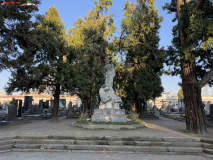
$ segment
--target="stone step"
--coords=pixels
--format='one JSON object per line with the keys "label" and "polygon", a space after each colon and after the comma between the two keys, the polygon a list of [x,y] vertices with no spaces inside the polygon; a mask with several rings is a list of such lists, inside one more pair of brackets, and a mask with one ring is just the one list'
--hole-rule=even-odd
{"label": "stone step", "polygon": [[[64,142],[70,140],[68,143],[72,143],[73,141],[71,140],[100,140],[117,141],[142,141],[159,142],[163,142],[161,141],[170,142],[199,142],[202,140],[199,138],[179,137],[161,137],[163,138],[157,137],[130,137],[112,136],[107,136],[93,137],[79,136],[75,137],[71,136],[18,136],[16,139],[17,143],[19,139],[20,140],[41,140],[41,141],[45,140],[49,140],[50,143],[52,139],[53,144],[54,142],[54,140],[64,140]],[[208,142],[213,143],[213,140],[208,140]],[[203,142],[205,142],[205,139],[203,139]],[[20,142],[21,144],[21,141]]]}
{"label": "stone step", "polygon": [[193,153],[196,152],[194,153],[199,153],[203,152],[203,148],[197,147],[167,147],[169,152],[182,152]]}
{"label": "stone step", "polygon": [[13,147],[13,144],[8,144],[10,145],[4,145],[0,146],[0,150],[5,150],[9,149]]}
{"label": "stone step", "polygon": [[5,150],[0,150],[0,154],[3,153],[1,154],[9,152],[13,149],[9,149]]}
{"label": "stone step", "polygon": [[80,145],[115,145],[120,146],[124,145],[141,146],[174,146],[178,147],[176,146],[189,147],[202,147],[202,144],[198,142],[158,142],[142,141],[104,141],[100,140],[90,141],[84,141],[76,140],[75,144]]}
{"label": "stone step", "polygon": [[121,141],[102,140],[61,140],[43,139],[44,140],[36,139],[14,139],[15,144],[65,144],[70,145],[68,144],[85,145],[123,145],[142,146],[172,146],[176,147],[180,146],[191,147],[202,147],[202,144],[198,142],[177,142],[173,140],[164,139],[168,141],[167,142],[163,141],[159,142],[151,141],[126,141],[130,139],[128,139]]}
{"label": "stone step", "polygon": [[207,138],[202,138],[201,141],[207,143],[213,144],[213,139]]}
{"label": "stone step", "polygon": [[127,151],[142,152],[166,152],[168,151],[167,147],[155,147],[139,146],[103,146],[103,150],[106,151]]}
{"label": "stone step", "polygon": [[61,140],[45,139],[41,140],[39,139],[16,139],[13,141],[17,144],[74,144],[76,140]]}
{"label": "stone step", "polygon": [[14,144],[14,140],[8,140],[4,141],[0,141],[0,146],[12,144]]}
{"label": "stone step", "polygon": [[205,148],[209,149],[213,149],[213,144],[205,143],[204,143],[201,145]]}
{"label": "stone step", "polygon": [[202,140],[199,138],[194,138],[180,137],[162,137],[163,141],[172,142],[199,142]]}
{"label": "stone step", "polygon": [[42,145],[43,144],[14,144],[14,148],[25,149],[40,149]]}
{"label": "stone step", "polygon": [[10,140],[12,140],[18,137],[16,136],[9,136],[7,137],[0,137],[0,142],[3,141]]}
{"label": "stone step", "polygon": [[58,149],[65,150],[63,149],[68,150],[103,150],[103,146],[99,145],[56,145],[48,144],[50,145],[45,144],[43,145],[42,145],[41,149]]}
{"label": "stone step", "polygon": [[190,153],[200,153],[204,150],[202,148],[198,147],[167,147],[157,146],[159,147],[153,146],[119,146],[101,145],[42,145],[41,149],[53,149],[70,150],[96,150],[113,151],[125,151],[142,152],[173,152]]}
{"label": "stone step", "polygon": [[205,148],[203,149],[204,153],[207,153],[213,155],[213,149],[207,149]]}

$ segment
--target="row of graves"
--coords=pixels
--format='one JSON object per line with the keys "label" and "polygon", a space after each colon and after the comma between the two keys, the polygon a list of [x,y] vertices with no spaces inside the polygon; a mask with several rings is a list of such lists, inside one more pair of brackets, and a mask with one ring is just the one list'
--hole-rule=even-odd
{"label": "row of graves", "polygon": [[[53,99],[49,100],[43,101],[43,99],[39,100],[39,104],[32,104],[34,100],[32,97],[33,96],[25,96],[24,101],[23,103],[22,100],[18,99],[14,99],[8,104],[5,103],[1,105],[0,103],[0,125],[4,125],[11,121],[15,121],[19,119],[42,119],[51,118],[53,113],[53,107],[54,101]],[[70,113],[68,112],[77,113],[81,113],[82,109],[80,106],[79,108],[76,102],[76,105],[72,106],[72,102],[70,101],[68,105],[68,108],[66,108],[66,99],[59,99],[59,111],[58,116],[66,116]]]}
{"label": "row of graves", "polygon": [[[162,110],[161,112],[165,117],[170,118],[181,121],[185,122],[186,121],[185,114],[185,107],[184,100],[183,98],[179,101],[178,102],[178,107],[173,107],[175,106],[170,104],[168,105],[162,105],[163,112]],[[203,105],[203,113],[205,114],[206,124],[207,126],[212,127],[213,127],[213,105],[210,101],[206,102],[204,100]],[[162,100],[162,102],[166,102],[164,101]]]}

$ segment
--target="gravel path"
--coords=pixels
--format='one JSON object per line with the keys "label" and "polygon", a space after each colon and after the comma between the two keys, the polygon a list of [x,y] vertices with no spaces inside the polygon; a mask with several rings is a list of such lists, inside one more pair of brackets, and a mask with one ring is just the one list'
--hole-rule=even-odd
{"label": "gravel path", "polygon": [[[154,120],[144,120],[148,125],[145,127],[140,129],[134,130],[121,130],[117,131],[113,130],[87,130],[80,128],[76,127],[72,127],[70,124],[78,120],[76,118],[70,119],[71,118],[67,119],[65,117],[61,117],[59,122],[57,123],[53,123],[49,120],[36,120],[34,121],[24,120],[24,122],[19,120],[21,124],[17,125],[18,121],[13,124],[8,126],[2,126],[0,129],[0,137],[18,135],[52,135],[75,136],[121,136],[126,137],[133,136],[154,137],[152,136],[159,137],[188,137],[197,136],[199,135],[188,134],[184,133],[185,127],[185,122],[182,122],[171,119],[160,117],[160,119]],[[200,137],[213,137],[213,130],[212,128],[208,128],[208,130],[209,134],[205,135],[200,135]]]}

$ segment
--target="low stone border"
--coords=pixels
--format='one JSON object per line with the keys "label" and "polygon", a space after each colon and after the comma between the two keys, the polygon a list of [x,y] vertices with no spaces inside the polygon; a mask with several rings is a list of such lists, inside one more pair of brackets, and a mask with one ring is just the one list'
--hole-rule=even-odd
{"label": "low stone border", "polygon": [[114,130],[134,130],[140,128],[146,127],[148,125],[144,122],[141,124],[125,125],[116,125],[108,124],[110,125],[104,124],[98,124],[92,125],[82,124],[75,122],[70,125],[72,126],[79,127],[85,129],[99,129]]}

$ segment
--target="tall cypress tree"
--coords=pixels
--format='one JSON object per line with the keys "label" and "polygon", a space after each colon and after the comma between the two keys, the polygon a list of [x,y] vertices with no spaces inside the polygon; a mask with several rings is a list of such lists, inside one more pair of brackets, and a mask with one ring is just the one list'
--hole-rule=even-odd
{"label": "tall cypress tree", "polygon": [[91,99],[94,94],[94,96],[98,95],[100,87],[104,84],[104,72],[105,58],[112,55],[109,49],[107,41],[109,37],[112,37],[115,30],[116,29],[113,23],[113,14],[107,14],[107,12],[112,5],[113,4],[112,0],[101,0],[97,1],[95,0],[95,8],[89,11],[88,15],[85,19],[79,18],[77,22],[74,23],[74,28],[69,30],[70,35],[69,40],[69,45],[73,46],[78,52],[78,57],[74,65],[76,70],[77,77],[74,81],[76,84],[76,88],[73,88],[72,92],[76,93],[81,99],[87,101],[87,106],[88,112],[90,115],[90,109]]}
{"label": "tall cypress tree", "polygon": [[[59,97],[61,89],[64,89],[67,84],[70,80],[72,75],[72,67],[71,63],[74,56],[74,50],[70,47],[68,47],[67,41],[66,30],[56,7],[51,6],[45,16],[37,16],[38,25],[34,28],[32,32],[38,36],[32,37],[30,41],[25,41],[23,49],[25,51],[18,58],[12,61],[13,63],[17,65],[8,83],[8,87],[5,88],[7,93],[10,93],[15,90],[18,91],[29,92],[30,89],[37,89],[42,93],[46,87],[49,87],[53,94],[54,98],[53,121],[58,121],[58,115]],[[66,60],[64,59],[66,55]],[[20,63],[23,61],[25,63]]]}
{"label": "tall cypress tree", "polygon": [[[35,6],[31,7],[24,7],[20,5],[27,2],[27,0],[20,0],[17,2],[12,1],[8,1],[6,2],[2,0],[3,1],[0,1],[0,50],[0,73],[3,69],[7,69],[15,65],[10,63],[10,59],[11,60],[18,56],[17,55],[21,54],[18,49],[23,47],[23,40],[30,41],[31,37],[33,37],[37,35],[33,34],[31,29],[34,24],[34,23],[30,20],[33,16],[38,10],[38,6],[40,3],[41,5],[40,0],[32,0],[31,2],[35,4]],[[7,3],[9,4],[4,4]]]}
{"label": "tall cypress tree", "polygon": [[[135,112],[137,108],[137,96],[144,96],[148,99],[157,97],[163,92],[163,88],[161,85],[161,81],[159,76],[162,74],[163,60],[164,54],[161,52],[153,50],[153,48],[158,48],[160,39],[158,34],[159,32],[160,25],[158,24],[162,22],[162,17],[158,17],[158,12],[154,5],[155,0],[138,0],[136,4],[131,3],[127,1],[124,8],[124,16],[125,16],[122,20],[122,26],[121,24],[122,31],[121,36],[119,42],[119,46],[122,51],[126,53],[126,59],[125,61],[128,75],[126,83],[129,86],[126,88],[131,88],[132,96],[132,111]],[[138,44],[144,44],[144,43],[150,46],[149,48]]]}

